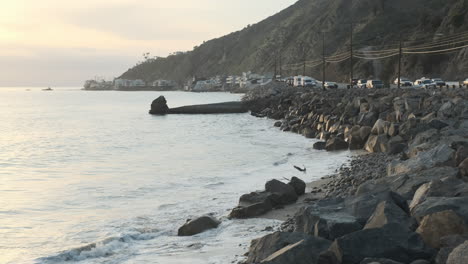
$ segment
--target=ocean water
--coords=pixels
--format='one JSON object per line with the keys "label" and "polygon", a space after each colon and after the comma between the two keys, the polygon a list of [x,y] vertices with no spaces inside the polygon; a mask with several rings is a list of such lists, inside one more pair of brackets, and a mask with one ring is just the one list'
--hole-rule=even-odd
{"label": "ocean water", "polygon": [[[262,219],[240,220],[228,220],[226,216],[237,203],[240,195],[262,188],[268,179],[296,176],[311,181],[329,173],[347,160],[348,152],[334,153],[319,152],[312,149],[313,141],[294,134],[282,132],[273,127],[273,120],[255,118],[247,114],[223,115],[186,115],[152,116],[147,113],[152,100],[162,94],[166,96],[170,107],[193,104],[240,100],[241,96],[223,93],[143,92],[88,92],[73,88],[57,89],[51,92],[42,91],[38,88],[0,88],[0,263],[146,263],[177,264],[235,263],[241,259],[252,239],[266,234],[265,227],[280,225],[279,221]],[[177,230],[187,219],[210,213],[223,220],[220,227],[193,237],[177,237]],[[292,165],[307,166],[307,174],[298,173]]]}

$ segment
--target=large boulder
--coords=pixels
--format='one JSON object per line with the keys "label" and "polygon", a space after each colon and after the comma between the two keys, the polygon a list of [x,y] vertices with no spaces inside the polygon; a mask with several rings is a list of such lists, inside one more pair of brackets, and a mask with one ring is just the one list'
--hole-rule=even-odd
{"label": "large boulder", "polygon": [[313,144],[313,148],[316,150],[325,150],[326,144],[326,142],[320,141],[318,142],[317,142]]}
{"label": "large boulder", "polygon": [[410,205],[410,210],[412,210],[418,205],[423,202],[429,197],[457,197],[466,196],[465,190],[468,189],[468,185],[462,181],[457,178],[453,177],[447,177],[440,180],[433,180],[430,182],[423,184],[416,192]]}
{"label": "large boulder", "polygon": [[327,240],[321,238],[315,237],[309,237],[292,245],[287,246],[281,249],[264,259],[261,263],[268,264],[283,264],[287,263],[302,264],[319,264],[318,259],[321,253],[327,249],[330,246],[331,242]]}
{"label": "large boulder", "polygon": [[395,161],[389,164],[387,168],[388,175],[392,176],[393,175],[401,174],[402,173],[415,172],[435,167],[448,166],[453,165],[453,156],[455,151],[449,146],[442,143],[429,150],[420,152],[413,158],[409,159],[405,161]]}
{"label": "large boulder", "polygon": [[397,154],[398,154],[404,151],[407,147],[406,141],[400,136],[399,137],[398,135],[391,138],[390,139],[387,144],[388,148],[388,153],[392,155]]}
{"label": "large boulder", "polygon": [[367,258],[360,262],[362,263],[359,264],[403,264],[403,263],[395,261],[390,259],[374,258]]}
{"label": "large boulder", "polygon": [[348,214],[342,213],[337,213],[333,214],[326,214],[320,216],[315,225],[314,231],[314,235],[320,237],[333,241],[335,239],[342,236],[362,229],[362,225],[359,223],[357,218]]}
{"label": "large boulder", "polygon": [[377,135],[386,134],[387,133],[390,126],[390,122],[380,119],[376,121],[371,131],[371,132],[373,135]]}
{"label": "large boulder", "polygon": [[468,241],[468,236],[452,235],[454,236],[448,236],[441,238],[441,247],[434,261],[435,264],[446,264],[449,256],[452,251],[457,247],[462,244],[466,241]]}
{"label": "large boulder", "polygon": [[292,177],[289,183],[287,184],[293,187],[297,195],[300,196],[304,194],[305,194],[306,184],[304,181],[296,177]]}
{"label": "large boulder", "polygon": [[321,217],[325,217],[328,215],[336,215],[340,213],[345,214],[344,206],[344,200],[340,198],[334,198],[330,199],[324,199],[317,202],[311,205],[303,207],[295,214],[294,219],[294,231],[308,234],[313,235],[315,234],[315,224],[319,221]]}
{"label": "large boulder", "polygon": [[347,199],[345,202],[345,207],[352,215],[358,219],[358,221],[364,225],[366,224],[368,219],[372,216],[379,203],[386,201],[392,202],[399,207],[405,212],[409,211],[406,200],[401,196],[395,192],[387,191],[383,191],[375,193],[367,193]]}
{"label": "large boulder", "polygon": [[411,229],[413,224],[412,225],[411,219],[408,214],[408,213],[398,206],[392,201],[386,201],[380,202],[372,215],[367,222],[364,228],[365,229],[375,228],[379,228],[391,223],[398,223],[403,225]]}
{"label": "large boulder", "polygon": [[458,166],[466,159],[468,158],[468,146],[459,146],[455,154],[455,165]]}
{"label": "large boulder", "polygon": [[346,142],[342,139],[338,137],[335,137],[331,138],[327,141],[325,149],[328,151],[332,151],[347,150],[349,146],[347,142]]}
{"label": "large boulder", "polygon": [[369,152],[387,152],[388,150],[388,137],[385,133],[380,135],[371,135],[367,141],[365,145],[365,150]]}
{"label": "large boulder", "polygon": [[372,127],[368,126],[362,126],[359,130],[359,137],[365,142],[366,142],[371,133],[372,129]]}
{"label": "large boulder", "polygon": [[466,159],[462,162],[460,164],[458,167],[460,171],[460,175],[463,177],[468,177],[468,158]]}
{"label": "large boulder", "polygon": [[259,203],[267,202],[269,201],[273,206],[274,202],[278,200],[278,196],[277,194],[273,194],[269,192],[263,191],[257,191],[255,192],[250,192],[252,193],[242,195],[239,200],[239,206],[246,206]]}
{"label": "large boulder", "polygon": [[220,222],[212,217],[208,216],[203,216],[192,220],[187,221],[183,226],[181,226],[178,230],[178,236],[192,236],[203,232],[207,230],[216,228],[219,226]]}
{"label": "large boulder", "polygon": [[270,202],[268,201],[264,201],[266,202],[262,202],[246,206],[239,206],[233,209],[229,215],[230,220],[231,219],[244,219],[256,217],[263,215],[272,210],[273,208]]}
{"label": "large boulder", "polygon": [[290,185],[284,183],[276,179],[268,181],[265,185],[265,189],[266,191],[271,193],[278,194],[278,201],[280,205],[285,205],[293,203],[297,201],[298,197],[298,196],[294,187]]}
{"label": "large boulder", "polygon": [[415,207],[412,212],[413,217],[415,217],[418,222],[421,222],[425,216],[435,213],[448,210],[452,210],[458,215],[464,219],[464,221],[468,223],[468,197],[429,197],[423,202]]}
{"label": "large boulder", "polygon": [[441,238],[451,235],[462,235],[468,233],[468,227],[463,219],[459,216],[452,210],[447,210],[428,215],[424,217],[419,226],[416,232],[419,233],[425,242],[425,243],[434,248],[441,248]]}
{"label": "large boulder", "polygon": [[401,225],[392,223],[380,228],[367,229],[349,234],[335,240],[329,250],[333,252],[340,263],[353,264],[358,264],[366,258],[385,258],[405,263],[420,259],[430,259],[434,253],[431,249],[427,248],[420,236]]}
{"label": "large boulder", "polygon": [[358,117],[358,125],[362,126],[366,126],[371,127],[374,125],[378,118],[378,115],[374,112],[362,112],[364,113],[360,113]]}
{"label": "large boulder", "polygon": [[168,113],[169,107],[167,106],[167,102],[164,96],[160,96],[154,100],[151,105],[151,109],[149,112],[150,114],[157,115],[164,115]]}
{"label": "large boulder", "polygon": [[450,254],[447,260],[447,264],[464,264],[468,263],[468,241],[467,241],[462,244],[454,249]]}
{"label": "large boulder", "polygon": [[309,236],[303,233],[293,232],[274,232],[276,233],[269,234],[261,238],[256,239],[252,240],[248,254],[248,257],[246,262],[247,264],[260,262],[275,252],[285,247],[296,243],[308,237]]}

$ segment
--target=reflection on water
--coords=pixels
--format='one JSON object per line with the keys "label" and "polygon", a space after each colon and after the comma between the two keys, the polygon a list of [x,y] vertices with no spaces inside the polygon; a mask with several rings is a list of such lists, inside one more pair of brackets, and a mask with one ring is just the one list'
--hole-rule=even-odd
{"label": "reflection on water", "polygon": [[[262,188],[265,181],[272,178],[290,177],[297,173],[291,165],[305,165],[309,174],[305,176],[307,181],[321,176],[345,160],[347,153],[335,154],[319,153],[311,149],[313,142],[297,135],[283,133],[274,128],[271,120],[253,118],[247,114],[191,116],[187,115],[153,116],[147,114],[151,101],[161,94],[165,95],[171,107],[192,104],[239,100],[241,96],[222,93],[199,94],[176,92],[87,92],[74,89],[57,89],[52,92],[42,92],[38,89],[8,89],[0,88],[0,178],[0,263],[61,263],[65,261],[86,263],[225,263],[244,253],[250,239],[261,235],[265,225],[276,225],[276,221],[260,220],[226,221],[227,210],[235,205],[240,194]],[[178,238],[175,231],[187,218],[213,212],[224,220],[220,228],[191,238]]]}

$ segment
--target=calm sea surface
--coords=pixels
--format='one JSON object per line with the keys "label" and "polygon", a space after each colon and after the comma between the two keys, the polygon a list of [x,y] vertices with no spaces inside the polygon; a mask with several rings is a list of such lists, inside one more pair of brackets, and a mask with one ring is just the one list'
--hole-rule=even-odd
{"label": "calm sea surface", "polygon": [[[296,175],[310,181],[331,172],[347,159],[348,152],[330,154],[312,150],[313,141],[291,133],[284,133],[273,127],[273,120],[253,118],[248,114],[224,115],[187,115],[153,116],[147,114],[151,101],[163,93],[170,107],[193,104],[240,100],[240,95],[221,93],[143,92],[88,92],[73,88],[45,92],[38,88],[0,88],[0,263],[139,263],[184,264],[229,263],[240,259],[252,239],[264,235],[264,227],[279,225],[278,221],[261,219],[234,221],[225,219],[230,209],[235,206],[241,194],[263,188],[265,181],[275,178],[279,179]],[[177,228],[187,219],[212,212],[224,221],[220,228],[192,237],[178,238]],[[292,165],[306,165],[308,174],[299,174]]]}

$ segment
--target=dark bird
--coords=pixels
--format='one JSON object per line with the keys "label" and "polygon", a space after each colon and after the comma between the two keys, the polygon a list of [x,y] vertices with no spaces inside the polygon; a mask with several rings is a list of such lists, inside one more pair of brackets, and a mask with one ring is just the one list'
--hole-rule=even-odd
{"label": "dark bird", "polygon": [[306,168],[304,165],[304,168],[301,168],[297,166],[294,166],[294,168],[301,172],[306,173]]}

